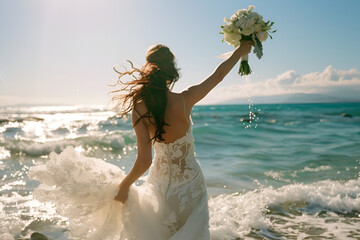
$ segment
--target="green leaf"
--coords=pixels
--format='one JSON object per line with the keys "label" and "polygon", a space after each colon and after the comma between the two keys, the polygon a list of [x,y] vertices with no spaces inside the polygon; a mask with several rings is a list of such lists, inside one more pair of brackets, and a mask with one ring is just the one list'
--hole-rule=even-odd
{"label": "green leaf", "polygon": [[261,58],[263,55],[263,49],[262,44],[259,40],[255,34],[255,38],[254,51],[253,49],[254,55],[255,53],[258,58],[258,59],[262,59]]}
{"label": "green leaf", "polygon": [[252,72],[252,71],[248,63],[248,61],[242,61],[240,64],[239,70],[238,74],[242,76],[251,74]]}
{"label": "green leaf", "polygon": [[240,35],[242,36],[241,41],[250,40],[252,40],[251,34],[250,36]]}

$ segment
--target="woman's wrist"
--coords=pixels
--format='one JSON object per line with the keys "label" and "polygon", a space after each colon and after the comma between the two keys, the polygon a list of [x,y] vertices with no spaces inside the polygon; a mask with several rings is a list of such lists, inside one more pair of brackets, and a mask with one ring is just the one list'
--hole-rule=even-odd
{"label": "woman's wrist", "polygon": [[242,47],[240,46],[235,50],[237,50],[238,56],[239,57],[246,55],[246,53]]}
{"label": "woman's wrist", "polygon": [[125,189],[129,190],[131,185],[132,184],[127,183],[126,181],[122,181],[119,185],[119,188]]}

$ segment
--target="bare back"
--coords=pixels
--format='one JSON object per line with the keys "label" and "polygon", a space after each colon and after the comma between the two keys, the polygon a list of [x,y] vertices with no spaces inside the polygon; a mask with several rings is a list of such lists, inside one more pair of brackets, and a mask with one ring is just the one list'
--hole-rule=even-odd
{"label": "bare back", "polygon": [[[164,120],[168,125],[164,126],[165,133],[161,136],[166,140],[161,142],[167,143],[171,143],[184,136],[188,130],[190,126],[189,116],[190,114],[191,108],[187,107],[185,98],[184,94],[180,93],[175,93],[168,91],[167,94],[167,104],[165,112],[165,116]],[[150,138],[153,138],[155,134],[156,128],[152,123],[151,125],[149,119],[144,119],[145,123],[146,123]],[[145,104],[142,101],[135,106],[137,112],[141,115],[145,114],[147,111]],[[153,123],[155,119],[151,119]]]}

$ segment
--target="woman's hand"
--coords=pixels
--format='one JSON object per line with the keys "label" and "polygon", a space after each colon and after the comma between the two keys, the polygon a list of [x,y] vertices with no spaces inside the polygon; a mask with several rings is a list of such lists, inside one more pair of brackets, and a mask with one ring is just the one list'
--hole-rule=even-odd
{"label": "woman's hand", "polygon": [[213,73],[202,82],[198,84],[192,86],[185,91],[183,91],[187,108],[191,109],[194,105],[206,96],[217,84],[223,80],[223,79],[230,71],[239,60],[241,57],[246,55],[250,53],[252,45],[252,40],[244,40],[236,50],[232,52],[231,56],[219,65]]}
{"label": "woman's hand", "polygon": [[119,190],[117,196],[115,196],[114,200],[118,201],[122,203],[125,203],[128,197],[129,188],[125,187],[120,184],[119,186]]}
{"label": "woman's hand", "polygon": [[241,56],[249,54],[251,50],[252,45],[252,41],[248,40],[244,40],[246,41],[242,41],[240,46],[239,48],[240,53],[241,51]]}

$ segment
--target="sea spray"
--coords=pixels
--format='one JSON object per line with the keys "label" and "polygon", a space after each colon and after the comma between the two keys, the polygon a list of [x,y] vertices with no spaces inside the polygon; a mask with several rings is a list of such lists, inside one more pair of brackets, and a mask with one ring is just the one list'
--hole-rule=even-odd
{"label": "sea spray", "polygon": [[254,107],[253,99],[250,92],[249,87],[248,87],[251,81],[251,75],[245,75],[244,77],[243,75],[244,83],[244,87],[246,91],[248,94],[248,99],[249,111],[248,118],[245,122],[243,119],[243,124],[245,129],[252,128],[257,128],[258,125],[257,122],[259,119],[258,114],[256,114],[262,110],[260,109],[255,106]]}
{"label": "sea spray", "polygon": [[[353,236],[347,239],[358,239],[360,233],[354,231],[355,224],[358,224],[355,213],[360,210],[360,179],[354,179],[346,182],[341,182],[329,180],[321,181],[308,184],[289,184],[279,188],[269,187],[258,189],[244,193],[232,194],[222,194],[209,199],[210,223],[210,228],[212,239],[227,239],[231,240],[236,238],[253,237],[267,236],[269,238],[274,238],[278,235],[291,239],[302,234],[303,238],[316,236],[341,239],[345,236]],[[354,215],[354,219],[347,218],[346,214]],[[334,228],[337,224],[339,228]],[[318,231],[313,231],[316,227]]]}

